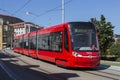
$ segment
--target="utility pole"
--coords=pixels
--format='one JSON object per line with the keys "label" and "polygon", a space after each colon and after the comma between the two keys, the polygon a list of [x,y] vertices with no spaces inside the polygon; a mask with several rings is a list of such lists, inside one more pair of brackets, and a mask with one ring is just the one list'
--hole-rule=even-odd
{"label": "utility pole", "polygon": [[62,23],[64,23],[64,18],[65,20],[64,14],[65,16],[64,12],[65,14],[64,9],[64,0],[62,0]]}

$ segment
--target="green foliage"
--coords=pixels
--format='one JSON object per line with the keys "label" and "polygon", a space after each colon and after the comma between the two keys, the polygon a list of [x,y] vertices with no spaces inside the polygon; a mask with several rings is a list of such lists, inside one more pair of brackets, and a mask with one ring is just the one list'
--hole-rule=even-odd
{"label": "green foliage", "polygon": [[110,49],[110,55],[115,55],[120,56],[120,44],[114,44],[110,47],[109,51]]}
{"label": "green foliage", "polygon": [[120,62],[120,58],[119,56],[116,60],[116,61]]}
{"label": "green foliage", "polygon": [[113,55],[117,55],[115,56],[120,57],[120,39],[118,39],[117,42],[110,47],[110,54]]}
{"label": "green foliage", "polygon": [[112,26],[111,22],[106,22],[106,17],[105,19],[104,15],[101,15],[101,16],[100,20],[96,20],[96,18],[91,18],[91,22],[95,24],[97,27],[99,32],[98,33],[99,41],[100,45],[101,53],[105,55],[107,51],[107,49],[109,49],[111,45],[112,45],[114,41],[113,36],[113,30],[114,26]]}
{"label": "green foliage", "polygon": [[116,44],[120,44],[120,38],[118,38],[116,42]]}

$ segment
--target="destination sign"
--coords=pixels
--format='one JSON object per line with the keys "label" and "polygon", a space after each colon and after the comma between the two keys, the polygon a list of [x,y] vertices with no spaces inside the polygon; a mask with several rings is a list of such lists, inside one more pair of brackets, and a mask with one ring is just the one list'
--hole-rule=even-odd
{"label": "destination sign", "polygon": [[75,33],[82,32],[86,32],[91,33],[92,31],[92,29],[75,29]]}

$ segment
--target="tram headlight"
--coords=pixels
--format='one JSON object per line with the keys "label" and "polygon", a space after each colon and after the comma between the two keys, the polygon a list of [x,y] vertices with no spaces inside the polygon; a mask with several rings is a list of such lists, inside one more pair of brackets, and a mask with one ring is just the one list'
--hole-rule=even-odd
{"label": "tram headlight", "polygon": [[82,57],[82,55],[76,52],[72,52],[72,55],[76,57]]}

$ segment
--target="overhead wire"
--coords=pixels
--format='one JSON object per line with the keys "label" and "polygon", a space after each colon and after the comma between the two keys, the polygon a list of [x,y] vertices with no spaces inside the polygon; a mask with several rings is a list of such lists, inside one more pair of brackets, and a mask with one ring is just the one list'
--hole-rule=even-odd
{"label": "overhead wire", "polygon": [[4,9],[0,8],[0,10],[9,14],[11,15],[13,14],[8,11]]}
{"label": "overhead wire", "polygon": [[[43,13],[38,16],[46,15],[45,14],[55,10],[60,7],[62,6],[60,5],[56,7],[46,11]],[[65,5],[71,2],[73,0],[70,0],[66,2],[65,2],[64,6]],[[63,9],[58,9],[61,10]]]}
{"label": "overhead wire", "polygon": [[[14,15],[18,13],[19,12],[29,4],[32,0],[28,0],[25,4],[22,4],[24,5],[15,11],[16,12],[11,13],[8,11],[0,8],[0,10],[7,13],[11,15]],[[40,14],[36,14],[32,12],[28,12],[31,14],[35,15],[36,17],[37,18],[50,12],[57,10],[63,10],[61,9],[57,9],[61,7],[61,5],[57,6],[57,7],[47,10],[44,12]],[[74,0],[70,0],[64,3],[64,5],[65,5],[71,2],[72,1]],[[35,19],[35,18],[34,17],[34,19]]]}
{"label": "overhead wire", "polygon": [[[44,12],[38,15],[39,14],[32,13],[35,14],[37,16],[31,20],[33,20],[37,18],[46,14],[52,11],[59,10],[63,10],[61,9],[57,9],[61,7],[61,5],[57,6],[57,7],[47,10]],[[70,0],[66,2],[63,4],[65,5],[73,1],[74,0]],[[29,12],[31,13],[33,12]]]}
{"label": "overhead wire", "polygon": [[28,5],[32,0],[28,0],[24,5],[23,3],[23,6],[16,10],[12,15],[15,15],[16,14]]}

